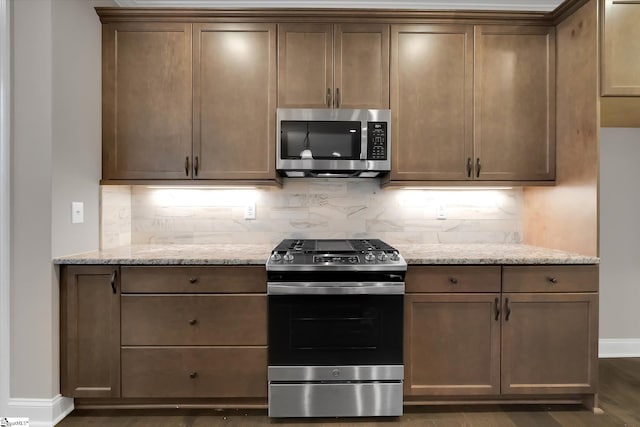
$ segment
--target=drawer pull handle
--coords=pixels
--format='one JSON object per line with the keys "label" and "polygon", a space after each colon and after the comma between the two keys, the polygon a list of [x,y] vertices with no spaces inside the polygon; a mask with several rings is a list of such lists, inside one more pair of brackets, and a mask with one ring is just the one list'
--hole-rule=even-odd
{"label": "drawer pull handle", "polygon": [[451,284],[457,284],[458,282],[457,278],[453,277],[450,277],[449,280]]}
{"label": "drawer pull handle", "polygon": [[198,375],[198,373],[194,371],[195,372],[190,372],[189,376],[191,379],[195,379]]}
{"label": "drawer pull handle", "polygon": [[190,283],[193,284],[198,282],[198,278],[196,277],[191,277],[189,280]]}
{"label": "drawer pull handle", "polygon": [[551,284],[555,284],[559,281],[554,277],[548,277],[547,279]]}
{"label": "drawer pull handle", "polygon": [[506,298],[505,303],[505,321],[508,321],[510,316],[511,310],[509,304],[509,298]]}
{"label": "drawer pull handle", "polygon": [[110,282],[113,294],[115,294],[117,293],[116,282],[117,274],[117,270],[114,270],[111,277]]}
{"label": "drawer pull handle", "polygon": [[191,325],[195,325],[197,323],[197,319],[191,319],[190,321],[189,319],[189,324]]}
{"label": "drawer pull handle", "polygon": [[500,309],[499,298],[497,297],[495,297],[495,302],[494,300],[495,306],[495,320],[498,321],[500,316]]}

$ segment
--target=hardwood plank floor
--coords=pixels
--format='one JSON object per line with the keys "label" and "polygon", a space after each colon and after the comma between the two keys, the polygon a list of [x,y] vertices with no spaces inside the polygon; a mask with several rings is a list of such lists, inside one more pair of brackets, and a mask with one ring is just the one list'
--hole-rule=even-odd
{"label": "hardwood plank floor", "polygon": [[431,407],[405,407],[405,414],[399,418],[302,419],[268,419],[265,410],[226,410],[222,411],[204,410],[76,410],[56,426],[63,427],[202,427],[221,426],[234,427],[265,426],[296,427],[309,425],[335,427],[407,426],[424,427],[615,427],[619,426],[640,427],[640,358],[623,359],[600,359],[600,406],[605,414],[595,415],[580,406],[568,405],[510,405]]}

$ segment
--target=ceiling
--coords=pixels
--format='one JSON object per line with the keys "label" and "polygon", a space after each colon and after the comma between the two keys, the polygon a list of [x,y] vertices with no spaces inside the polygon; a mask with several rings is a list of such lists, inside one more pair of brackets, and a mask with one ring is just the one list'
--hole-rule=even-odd
{"label": "ceiling", "polygon": [[395,0],[263,0],[237,0],[233,1],[225,0],[115,0],[120,7],[180,7],[191,8],[196,7],[219,8],[262,8],[266,7],[275,8],[369,8],[392,9],[439,10],[500,10],[546,12],[553,11],[564,0]]}

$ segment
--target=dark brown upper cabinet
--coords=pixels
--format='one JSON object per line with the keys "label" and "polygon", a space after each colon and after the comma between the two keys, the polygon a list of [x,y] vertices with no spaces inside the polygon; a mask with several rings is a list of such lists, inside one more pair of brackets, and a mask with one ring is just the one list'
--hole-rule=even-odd
{"label": "dark brown upper cabinet", "polygon": [[102,111],[103,145],[103,180],[165,179],[178,180],[191,179],[192,133],[192,71],[191,24],[173,23],[126,22],[103,24],[103,95]]}
{"label": "dark brown upper cabinet", "polygon": [[105,24],[103,28],[103,181],[175,180],[251,181],[266,182],[275,178],[276,40],[276,24],[135,22]]}
{"label": "dark brown upper cabinet", "polygon": [[389,108],[389,25],[383,24],[279,24],[278,37],[278,107],[287,108]]}
{"label": "dark brown upper cabinet", "polygon": [[397,185],[422,184],[426,182],[530,182],[553,181],[555,177],[555,31],[554,27],[437,25],[393,25],[391,33],[391,105],[393,125],[391,183]]}
{"label": "dark brown upper cabinet", "polygon": [[194,118],[193,147],[194,164],[193,173],[195,179],[263,180],[275,178],[275,119],[276,97],[276,24],[261,24],[199,23],[193,25],[194,78],[193,105]]}

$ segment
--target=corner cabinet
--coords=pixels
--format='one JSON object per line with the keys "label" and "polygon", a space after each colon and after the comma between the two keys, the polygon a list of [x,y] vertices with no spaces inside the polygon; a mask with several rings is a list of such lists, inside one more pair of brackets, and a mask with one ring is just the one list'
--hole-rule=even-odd
{"label": "corner cabinet", "polygon": [[276,32],[275,24],[189,23],[156,22],[118,22],[103,24],[103,182],[147,180],[169,180],[173,181],[212,180],[242,181],[275,180]]}
{"label": "corner cabinet", "polygon": [[564,396],[591,404],[590,398],[597,392],[598,288],[598,267],[591,265],[539,265],[531,266],[410,266],[406,277],[405,320],[405,402],[454,401],[472,396],[476,399],[507,399]]}
{"label": "corner cabinet", "polygon": [[602,9],[601,14],[601,84],[602,96],[640,96],[640,0],[601,0]]}
{"label": "corner cabinet", "polygon": [[370,108],[385,109],[389,108],[389,25],[383,24],[293,24],[287,23],[278,25],[279,38],[278,47],[278,108]]}
{"label": "corner cabinet", "polygon": [[555,177],[555,27],[487,25],[393,25],[391,33],[391,108],[394,116],[392,169],[389,182],[399,185],[428,182],[530,182],[553,181]]}
{"label": "corner cabinet", "polygon": [[120,396],[120,299],[119,270],[118,266],[61,266],[60,318],[61,326],[61,353],[60,374],[62,395],[70,397],[95,398],[112,398]]}

